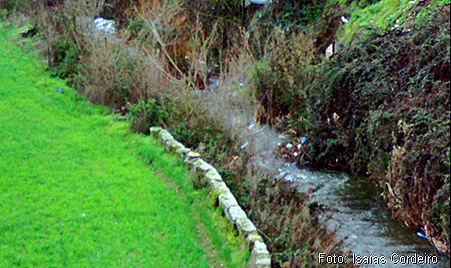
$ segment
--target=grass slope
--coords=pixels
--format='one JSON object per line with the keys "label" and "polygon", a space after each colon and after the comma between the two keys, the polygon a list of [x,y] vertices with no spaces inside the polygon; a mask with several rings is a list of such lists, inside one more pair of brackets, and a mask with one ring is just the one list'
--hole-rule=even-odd
{"label": "grass slope", "polygon": [[[164,150],[154,139],[130,133],[128,124],[115,122],[104,107],[93,106],[73,90],[64,85],[64,81],[50,78],[32,54],[24,52],[7,40],[18,34],[18,30],[4,27],[0,24],[0,174],[0,267],[207,267],[223,265],[227,267],[243,267],[248,255],[247,251],[238,247],[236,238],[220,215],[218,210],[213,209],[207,191],[195,191],[188,179],[189,175],[181,162],[172,156],[164,154]],[[55,92],[61,87],[65,93]]]}
{"label": "grass slope", "polygon": [[[361,1],[353,1],[347,9],[352,13],[352,16],[350,22],[344,26],[341,33],[339,33],[339,40],[345,44],[350,44],[353,40],[362,38],[364,35],[369,33],[368,29],[378,29],[381,33],[393,28],[397,28],[407,20],[409,16],[415,16],[415,20],[421,20],[430,21],[430,10],[435,7],[440,7],[450,4],[451,0],[437,0],[425,1],[399,0],[395,1],[391,0],[381,0],[377,1],[372,1],[375,3],[362,8],[359,7]],[[426,5],[426,8],[420,9],[417,14],[411,12],[414,7]],[[346,1],[340,0],[341,4],[346,5]]]}

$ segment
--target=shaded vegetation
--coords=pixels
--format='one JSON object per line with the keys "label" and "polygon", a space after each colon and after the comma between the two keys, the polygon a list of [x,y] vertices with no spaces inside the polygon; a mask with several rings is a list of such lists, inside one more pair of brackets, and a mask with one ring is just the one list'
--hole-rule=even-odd
{"label": "shaded vegetation", "polygon": [[[371,179],[384,189],[384,197],[395,216],[413,229],[424,230],[439,249],[449,253],[449,213],[443,210],[449,206],[449,146],[450,106],[449,97],[450,75],[450,59],[449,5],[439,9],[419,9],[412,14],[427,14],[427,20],[409,18],[403,27],[366,30],[365,35],[355,41],[329,61],[298,71],[295,81],[305,81],[307,73],[315,78],[305,87],[307,97],[298,101],[307,103],[300,109],[291,109],[290,113],[299,115],[294,117],[286,116],[280,125],[295,135],[308,135],[311,141],[304,155],[292,160],[309,159],[313,167],[325,167],[337,170],[344,170],[363,175],[371,175]],[[274,108],[290,100],[286,96],[276,95]],[[278,57],[282,64],[289,64],[288,60]],[[282,91],[285,87],[276,86],[275,90]],[[288,73],[279,71],[274,76]],[[305,117],[300,125],[299,116]]]}
{"label": "shaded vegetation", "polygon": [[[415,31],[406,28],[389,32],[382,36],[375,34],[371,42],[357,43],[339,55],[324,67],[324,72],[328,79],[317,77],[317,86],[310,91],[310,102],[311,111],[309,116],[312,126],[309,134],[316,139],[310,146],[315,166],[327,165],[361,174],[370,174],[386,191],[386,199],[394,214],[412,228],[427,230],[431,236],[444,232],[449,234],[449,226],[443,226],[438,221],[432,222],[432,211],[436,194],[445,184],[445,177],[448,171],[450,109],[449,96],[449,28],[446,22],[447,16],[434,14],[433,22]],[[408,195],[403,194],[405,188],[410,190]],[[447,244],[449,238],[443,237]],[[440,233],[436,228],[442,229]]]}

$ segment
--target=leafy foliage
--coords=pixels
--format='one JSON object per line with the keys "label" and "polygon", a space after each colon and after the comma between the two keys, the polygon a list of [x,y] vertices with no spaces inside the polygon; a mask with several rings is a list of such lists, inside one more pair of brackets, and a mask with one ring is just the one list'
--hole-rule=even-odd
{"label": "leafy foliage", "polygon": [[257,119],[260,123],[273,125],[284,116],[291,114],[295,111],[299,111],[305,110],[306,106],[305,100],[307,95],[306,88],[310,81],[311,66],[315,60],[314,51],[314,45],[305,33],[290,34],[278,28],[267,47],[266,59],[261,60],[256,67],[253,79],[256,88],[255,92],[256,98],[263,111]]}
{"label": "leafy foliage", "polygon": [[[432,225],[432,207],[436,206],[436,214],[444,207],[449,199],[449,190],[443,189],[449,168],[446,156],[449,151],[449,136],[450,112],[449,92],[450,78],[449,74],[450,40],[449,28],[446,24],[446,15],[432,16],[434,22],[414,31],[405,28],[391,31],[382,36],[375,33],[370,42],[360,42],[348,48],[323,67],[327,79],[318,76],[309,96],[309,118],[312,122],[309,135],[315,140],[308,146],[314,158],[314,166],[331,166],[361,174],[371,174],[386,191],[385,197],[396,216],[413,228],[427,229],[432,236],[444,232],[449,234],[449,216],[436,216]],[[449,237],[440,237],[445,243],[449,243]],[[435,197],[440,192],[440,198]]]}

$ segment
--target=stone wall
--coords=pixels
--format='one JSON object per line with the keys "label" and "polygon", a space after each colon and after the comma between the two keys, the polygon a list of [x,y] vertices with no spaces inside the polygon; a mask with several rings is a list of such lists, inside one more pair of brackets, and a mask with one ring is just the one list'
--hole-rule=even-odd
{"label": "stone wall", "polygon": [[159,127],[151,127],[150,132],[166,147],[169,152],[174,153],[183,158],[191,173],[191,178],[195,188],[209,187],[210,191],[218,195],[218,204],[223,210],[225,216],[234,227],[245,239],[251,253],[251,257],[248,263],[248,267],[257,268],[265,268],[271,266],[271,260],[269,252],[265,243],[259,234],[255,226],[247,216],[245,212],[239,205],[236,199],[215,168],[203,160],[198,153],[196,153],[187,148],[181,143],[174,139],[172,135],[167,131]]}

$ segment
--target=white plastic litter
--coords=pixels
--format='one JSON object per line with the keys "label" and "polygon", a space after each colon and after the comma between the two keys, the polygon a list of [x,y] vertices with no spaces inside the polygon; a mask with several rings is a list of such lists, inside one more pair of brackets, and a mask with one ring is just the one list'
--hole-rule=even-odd
{"label": "white plastic litter", "polygon": [[96,18],[94,21],[95,24],[97,29],[106,33],[110,35],[114,35],[116,32],[116,30],[114,26],[115,25],[115,21],[113,20],[107,20],[103,18]]}
{"label": "white plastic litter", "polygon": [[251,0],[249,1],[253,4],[262,5],[264,5],[269,2],[271,1],[265,0]]}
{"label": "white plastic litter", "polygon": [[347,22],[348,24],[349,20],[347,17],[343,16],[341,18],[342,22],[346,24]]}

